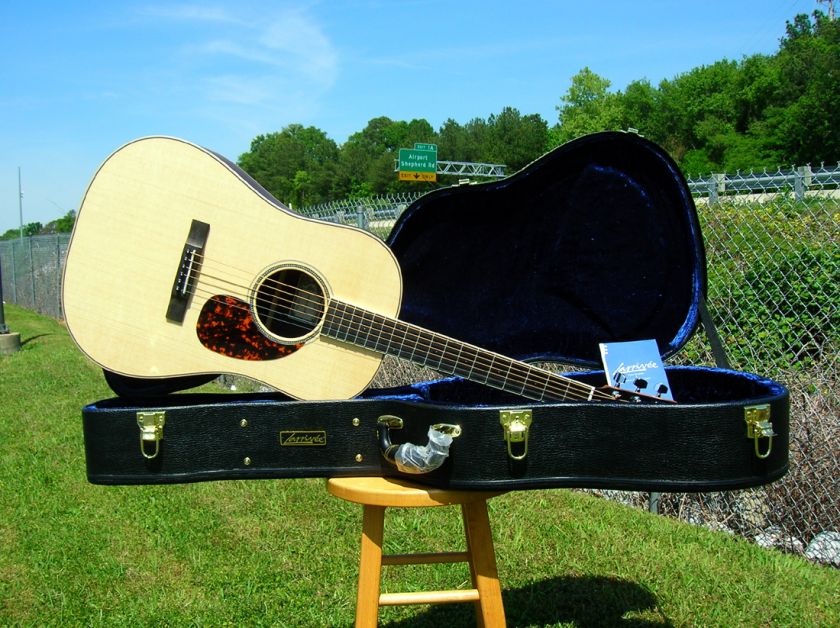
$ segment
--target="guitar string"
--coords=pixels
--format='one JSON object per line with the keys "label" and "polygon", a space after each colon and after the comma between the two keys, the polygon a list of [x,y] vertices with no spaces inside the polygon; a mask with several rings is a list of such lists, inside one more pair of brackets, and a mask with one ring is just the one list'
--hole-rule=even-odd
{"label": "guitar string", "polygon": [[[400,340],[400,349],[392,353],[425,366],[431,366],[431,355],[438,357],[437,371],[444,370],[443,364],[446,359],[449,340],[460,347],[449,371],[458,375],[458,368],[466,370],[463,362],[459,362],[463,353],[467,358],[472,351],[472,361],[465,377],[482,383],[478,376],[473,377],[474,370],[483,376],[486,385],[514,392],[514,384],[519,387],[518,395],[541,400],[548,396],[557,399],[574,398],[573,393],[577,394],[578,398],[590,400],[595,398],[611,400],[615,397],[594,387],[486,350],[394,319],[389,319],[349,304],[333,300],[345,307],[353,308],[350,321],[346,322],[346,330],[341,325],[335,332],[337,339],[343,332],[345,342],[349,342],[350,331],[356,330],[356,345],[364,332],[370,342],[372,331],[379,331],[374,347],[365,347],[387,355],[396,338]],[[323,312],[323,296],[276,280],[268,281],[281,290],[288,288],[300,294],[315,297],[318,301],[309,300],[317,309],[309,313],[320,318]],[[410,357],[401,352],[407,340],[415,344]],[[432,334],[432,343],[428,345],[419,345],[424,333]],[[392,329],[372,325],[375,316],[390,325]],[[383,337],[383,331],[387,332],[388,349],[383,350],[378,346]],[[414,357],[418,349],[426,354],[425,361]],[[398,325],[404,327],[399,336],[395,335]],[[508,367],[503,376],[500,370],[506,363]],[[490,383],[493,377],[500,379],[500,383]],[[372,317],[371,322],[365,321],[365,313]],[[443,339],[442,349],[434,344]],[[215,277],[220,281],[232,283],[226,279]],[[291,299],[285,300],[291,305]],[[244,310],[250,308],[238,306]],[[497,360],[502,364],[497,367]],[[534,380],[531,384],[529,378]]]}
{"label": "guitar string", "polygon": [[[475,347],[475,359],[469,373],[464,365],[458,362],[460,355],[450,360],[452,367],[446,366],[447,356],[445,344],[440,345],[440,338],[446,341],[447,337],[428,331],[439,338],[426,349],[427,357],[434,355],[440,356],[436,367],[433,360],[422,361],[418,358],[413,360],[404,352],[398,351],[389,353],[436,370],[458,375],[459,368],[464,374],[465,378],[496,388],[537,400],[557,400],[570,399],[591,400],[596,398],[602,400],[614,400],[614,397],[592,387],[530,365],[519,362],[496,353],[499,365],[492,361],[490,369],[482,372],[478,359],[486,351]],[[380,340],[388,341],[389,348],[401,337],[393,334],[394,329],[385,330],[390,337],[383,335],[381,329],[374,347],[362,345],[379,353],[389,354],[388,350],[383,350],[379,345]],[[251,313],[248,306],[233,304],[229,306]],[[502,375],[501,363],[509,363],[509,369]],[[482,380],[476,376],[470,377],[474,373],[486,375]],[[204,294],[211,296],[219,296],[214,293],[204,290]],[[462,344],[472,350],[471,346],[453,340],[453,343]],[[442,347],[444,352],[435,354]],[[516,390],[514,385],[518,386],[521,390]],[[581,393],[576,388],[584,389]],[[340,335],[334,337],[341,340]],[[520,376],[524,370],[525,376]],[[336,301],[342,305],[349,305]],[[542,381],[542,388],[538,385]]]}
{"label": "guitar string", "polygon": [[[351,319],[343,324],[341,320],[335,336],[340,340],[343,333],[344,341],[388,354],[395,340],[400,340],[400,347],[395,354],[411,361],[435,368],[430,358],[434,355],[438,360],[437,370],[441,371],[448,356],[453,364],[450,369],[455,375],[460,367],[470,380],[474,370],[485,378],[483,383],[492,386],[490,379],[494,377],[502,382],[496,385],[513,392],[514,384],[520,387],[519,394],[524,396],[529,387],[533,392],[526,396],[541,399],[550,394],[554,398],[570,398],[575,388],[586,392],[579,392],[580,398],[589,399],[597,396],[602,399],[613,399],[613,397],[588,385],[474,346],[398,320],[385,317],[337,300],[331,300],[345,308],[344,317],[347,313],[347,308],[352,308]],[[293,305],[293,291],[317,297],[316,308],[308,313],[318,317],[322,315],[322,295],[311,293],[294,286],[275,281],[286,297],[278,301]],[[452,360],[452,353],[447,354],[447,346],[450,343],[460,345],[458,355]],[[373,347],[358,341],[363,333],[370,342],[376,331],[379,332]],[[462,354],[468,358],[472,352],[469,373],[461,360]],[[424,333],[432,335],[432,342],[427,345],[420,345]],[[392,328],[373,324],[377,317]],[[383,350],[378,344],[383,339],[388,342],[388,349]],[[414,347],[410,356],[404,348],[414,342]],[[350,342],[351,331],[356,331],[356,342]],[[426,359],[422,360],[416,355],[420,353],[426,352]],[[395,334],[398,325],[403,327],[399,335]],[[502,375],[502,369],[505,364],[508,368]],[[472,377],[474,381],[482,382],[478,377]],[[214,276],[209,276],[221,281],[227,281]],[[383,331],[387,332],[388,336],[383,337]],[[245,311],[248,307],[238,306]],[[371,317],[370,321],[366,320],[366,315]],[[529,378],[535,381],[529,383]]]}
{"label": "guitar string", "polygon": [[[595,397],[612,400],[614,397],[594,387],[486,350],[401,321],[380,315],[337,300],[331,300],[345,307],[344,317],[348,308],[352,308],[350,321],[339,321],[335,334],[344,335],[345,342],[350,342],[349,337],[352,331],[356,331],[357,344],[363,333],[370,342],[373,333],[378,332],[374,347],[364,346],[386,354],[396,340],[401,340],[400,346],[395,355],[428,366],[433,365],[432,356],[438,358],[437,370],[442,370],[447,357],[447,345],[451,342],[459,346],[458,356],[448,358],[453,364],[450,370],[456,375],[459,367],[465,371],[466,367],[461,359],[462,354],[473,358],[466,378],[471,379],[474,371],[484,377],[484,383],[493,387],[492,378],[502,381],[494,386],[513,392],[514,385],[520,387],[519,395],[524,396],[529,387],[533,392],[530,396],[539,400],[549,396],[556,398],[573,398],[573,392],[581,399],[591,399]],[[305,298],[297,300],[297,304],[311,306],[307,313],[320,319],[329,309],[323,307],[326,301],[323,295],[307,291],[302,288],[267,278],[264,284],[272,284],[283,296],[279,301],[290,306],[295,305],[295,293]],[[205,277],[214,279],[241,289],[247,289],[223,278],[203,273]],[[406,356],[402,348],[413,343],[412,356]],[[423,333],[432,335],[431,343],[422,345]],[[379,340],[388,341],[388,350],[382,351],[379,347]],[[418,348],[421,354],[425,352],[426,360],[415,358]],[[250,312],[250,307],[234,306]],[[378,325],[374,325],[376,317],[382,319]],[[383,322],[390,325],[390,330],[382,326]],[[397,336],[398,325],[404,328]],[[502,371],[505,364],[508,368],[502,376]],[[367,322],[365,314],[371,316],[371,320]],[[482,382],[478,377],[472,377],[475,381]],[[501,367],[496,366],[497,361],[501,362]]]}
{"label": "guitar string", "polygon": [[[536,392],[531,395],[541,399],[550,393],[556,398],[569,398],[574,387],[580,390],[580,398],[589,399],[596,397],[603,399],[615,399],[612,395],[603,392],[592,386],[562,376],[483,349],[409,324],[397,319],[391,319],[336,300],[332,301],[354,309],[346,330],[338,329],[345,337],[345,342],[349,342],[349,332],[353,330],[352,324],[360,322],[367,327],[366,335],[370,341],[371,330],[378,331],[377,342],[382,338],[383,327],[373,327],[365,319],[365,314],[380,318],[391,326],[391,330],[385,330],[391,337],[387,339],[390,348],[395,338],[402,339],[401,348],[405,345],[405,340],[414,341],[415,345],[412,355],[416,352],[423,333],[433,334],[432,344],[423,347],[427,355],[427,359],[424,363],[417,359],[412,360],[430,366],[428,358],[438,348],[433,344],[441,337],[445,345],[439,354],[438,370],[442,370],[443,362],[446,358],[446,352],[449,341],[460,346],[458,355],[453,361],[453,374],[456,374],[458,362],[464,349],[474,352],[473,360],[467,378],[468,380],[477,366],[482,374],[486,374],[484,383],[490,385],[496,359],[508,364],[508,369],[503,377],[504,385],[512,392],[512,386],[507,383],[512,382],[521,387],[520,395],[524,395],[525,390],[529,387],[528,378],[534,376],[543,378],[530,385],[535,392],[539,388],[538,384],[542,383],[542,392],[538,397]],[[304,290],[298,286],[293,286],[267,277],[265,284],[271,283],[280,290],[287,288],[295,291],[299,294],[314,297],[318,300],[309,299],[309,303],[315,308],[308,313],[320,318],[323,312],[323,295]],[[397,325],[403,326],[409,333],[402,332],[396,337]],[[216,280],[235,285],[232,281],[214,276]],[[364,330],[357,327],[356,336],[357,340]],[[377,345],[376,352],[384,352]],[[239,271],[244,274],[250,276],[246,271]],[[286,303],[293,304],[289,298]],[[558,381],[565,391],[561,390]],[[244,286],[236,286],[244,290]],[[398,351],[396,355],[403,357]],[[410,362],[412,357],[406,357]],[[221,263],[232,268],[229,264]],[[474,377],[474,381],[481,381]],[[415,334],[414,338],[410,334]]]}

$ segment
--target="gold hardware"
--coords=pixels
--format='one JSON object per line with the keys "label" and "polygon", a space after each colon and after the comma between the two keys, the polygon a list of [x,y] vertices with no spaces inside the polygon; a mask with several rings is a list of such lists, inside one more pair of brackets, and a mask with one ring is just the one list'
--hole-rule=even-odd
{"label": "gold hardware", "polygon": [[461,435],[462,431],[461,427],[459,425],[451,424],[440,423],[432,425],[432,429],[441,433],[449,435],[453,438],[457,438]]}
{"label": "gold hardware", "polygon": [[361,463],[363,460],[363,455],[359,453],[355,455],[355,460],[357,463]]}
{"label": "gold hardware", "polygon": [[[154,412],[137,412],[136,415],[138,425],[140,429],[140,449],[143,456],[148,459],[153,459],[158,456],[160,447],[160,442],[163,438],[163,428],[165,424],[165,411],[158,411]],[[151,454],[147,453],[146,446],[147,442],[154,442],[154,449]]]}
{"label": "gold hardware", "polygon": [[248,422],[247,419],[242,419],[240,422],[240,427],[245,428],[248,426]]}
{"label": "gold hardware", "polygon": [[243,461],[246,466],[250,466],[252,463],[252,461],[250,457],[245,457]]}
{"label": "gold hardware", "polygon": [[358,427],[360,424],[360,419],[358,418],[353,418],[352,423],[352,424],[354,427]]}
{"label": "gold hardware", "polygon": [[[762,460],[766,458],[771,454],[773,437],[778,435],[774,432],[772,422],[770,421],[771,409],[769,404],[760,404],[762,405],[749,406],[744,408],[744,417],[746,425],[746,437],[753,439],[755,455]],[[760,450],[759,439],[766,438],[768,439],[766,450],[762,453]]]}
{"label": "gold hardware", "polygon": [[382,425],[390,429],[402,429],[404,424],[402,418],[392,415],[383,415],[378,418],[377,424]]}
{"label": "gold hardware", "polygon": [[[503,429],[509,457],[514,460],[521,460],[525,458],[528,451],[529,429],[532,422],[532,411],[528,409],[523,410],[504,410],[500,411],[500,423]],[[520,444],[521,453],[514,453],[514,444]]]}

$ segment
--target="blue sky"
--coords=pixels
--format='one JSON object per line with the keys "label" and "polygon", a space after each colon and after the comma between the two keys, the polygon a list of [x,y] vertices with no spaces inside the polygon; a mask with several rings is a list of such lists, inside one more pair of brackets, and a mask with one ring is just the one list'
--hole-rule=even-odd
{"label": "blue sky", "polygon": [[776,51],[787,20],[822,7],[815,0],[741,1],[637,1],[355,0],[174,2],[161,0],[60,2],[3,0],[0,11],[0,233],[19,225],[18,167],[22,174],[24,222],[48,222],[78,207],[89,180],[100,163],[116,148],[137,137],[161,134],[186,138],[235,159],[248,149],[252,137],[295,123],[317,126],[340,144],[378,115],[403,120],[426,118],[436,129],[449,117],[463,124],[511,105],[524,114],[538,113],[552,125],[558,120],[555,108],[576,73],[585,66],[609,80],[617,91],[633,80],[647,78],[652,84],[714,61]]}

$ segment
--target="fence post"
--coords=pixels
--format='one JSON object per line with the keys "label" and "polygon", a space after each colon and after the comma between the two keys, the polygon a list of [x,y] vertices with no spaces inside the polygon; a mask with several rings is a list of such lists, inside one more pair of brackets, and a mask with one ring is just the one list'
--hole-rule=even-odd
{"label": "fence post", "polygon": [[367,213],[363,205],[359,205],[357,208],[356,219],[356,226],[367,231],[368,227]]}
{"label": "fence post", "polygon": [[12,302],[18,305],[17,292],[17,287],[16,283],[17,279],[16,271],[15,254],[15,245],[13,242],[10,248],[12,267],[12,276],[10,284],[12,289]]}
{"label": "fence post", "polygon": [[5,322],[3,295],[2,272],[2,258],[0,258],[0,334],[7,334],[9,330]]}
{"label": "fence post", "polygon": [[805,193],[811,184],[812,173],[809,165],[795,168],[794,179],[794,193],[796,201],[803,201],[805,198]]}
{"label": "fence post", "polygon": [[31,293],[31,310],[37,311],[36,301],[35,294],[36,296],[35,287],[35,273],[32,240],[32,236],[28,236],[28,241],[29,257],[30,271]]}
{"label": "fence post", "polygon": [[725,187],[726,175],[722,173],[720,174],[712,174],[708,182],[709,205],[713,205],[719,202],[719,195],[725,191]]}
{"label": "fence post", "polygon": [[54,236],[56,245],[56,271],[57,275],[55,284],[57,289],[56,294],[56,318],[62,321],[63,317],[61,294],[61,288],[63,277],[63,273],[61,253],[61,243],[59,235],[55,234]]}

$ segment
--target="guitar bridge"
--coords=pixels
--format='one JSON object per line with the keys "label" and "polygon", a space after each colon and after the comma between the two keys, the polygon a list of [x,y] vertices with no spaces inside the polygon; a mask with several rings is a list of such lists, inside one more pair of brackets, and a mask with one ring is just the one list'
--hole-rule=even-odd
{"label": "guitar bridge", "polygon": [[209,224],[193,219],[182,253],[172,288],[170,299],[166,314],[166,319],[178,323],[183,322],[189,302],[193,292],[197,276],[200,270],[204,249],[209,233]]}

